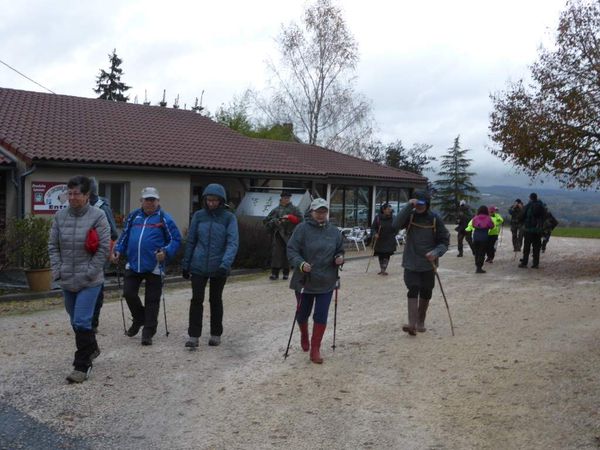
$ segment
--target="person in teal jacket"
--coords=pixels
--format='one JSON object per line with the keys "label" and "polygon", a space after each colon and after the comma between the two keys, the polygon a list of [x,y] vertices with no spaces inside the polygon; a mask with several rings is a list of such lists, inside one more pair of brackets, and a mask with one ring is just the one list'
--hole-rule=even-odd
{"label": "person in teal jacket", "polygon": [[182,266],[182,274],[185,279],[191,278],[192,290],[192,296],[189,313],[189,325],[188,332],[189,338],[184,347],[197,348],[202,331],[203,307],[206,286],[210,280],[209,296],[210,312],[210,338],[208,344],[212,346],[218,346],[221,342],[221,338],[223,331],[223,308],[222,293],[230,270],[238,250],[239,242],[238,225],[235,215],[227,210],[225,189],[219,184],[209,184],[204,190],[202,196],[203,208],[194,213],[189,229]]}

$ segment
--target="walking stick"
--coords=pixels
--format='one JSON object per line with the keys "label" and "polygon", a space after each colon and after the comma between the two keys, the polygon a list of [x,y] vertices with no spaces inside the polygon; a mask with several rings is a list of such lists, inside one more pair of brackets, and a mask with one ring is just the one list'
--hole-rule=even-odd
{"label": "walking stick", "polygon": [[335,341],[336,337],[336,335],[337,315],[338,297],[338,292],[340,285],[340,281],[339,274],[336,281],[335,293],[334,306],[334,320],[333,341],[332,348],[334,352],[336,347]]}
{"label": "walking stick", "polygon": [[367,274],[372,260],[375,254],[375,248],[379,235],[381,229],[381,225],[380,225],[377,233],[373,243],[373,251],[371,256],[369,259],[365,274],[366,272]]}
{"label": "walking stick", "polygon": [[[125,292],[121,291],[120,301],[122,314],[122,318],[123,324],[124,333],[126,336],[127,332],[126,322],[123,303],[124,293]],[[120,276],[121,275],[119,262],[117,262],[117,280],[118,288],[120,291],[121,287],[121,283]]]}
{"label": "walking stick", "polygon": [[285,353],[284,354],[284,360],[287,359],[293,333],[295,325],[300,309],[304,291],[305,287],[304,287],[307,275],[305,272],[302,282],[302,287],[299,295],[297,299],[297,305],[288,341]]}
{"label": "walking stick", "polygon": [[159,262],[159,267],[161,279],[161,291],[162,295],[163,309],[165,328],[165,336],[168,337],[169,335],[167,319],[166,306],[165,295],[164,293],[165,275],[162,265]]}
{"label": "walking stick", "polygon": [[433,261],[430,261],[430,262],[432,266],[439,285],[445,303],[449,318],[451,328],[452,336],[455,336],[452,318],[451,317],[449,306],[446,296],[444,292],[442,283],[439,274],[437,270],[437,267]]}

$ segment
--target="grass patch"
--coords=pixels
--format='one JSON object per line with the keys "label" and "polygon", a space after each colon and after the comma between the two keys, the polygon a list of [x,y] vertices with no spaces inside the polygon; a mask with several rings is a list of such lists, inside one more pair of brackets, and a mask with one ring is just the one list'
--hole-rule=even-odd
{"label": "grass patch", "polygon": [[600,228],[586,228],[564,227],[558,227],[552,231],[552,236],[561,237],[589,238],[600,239]]}

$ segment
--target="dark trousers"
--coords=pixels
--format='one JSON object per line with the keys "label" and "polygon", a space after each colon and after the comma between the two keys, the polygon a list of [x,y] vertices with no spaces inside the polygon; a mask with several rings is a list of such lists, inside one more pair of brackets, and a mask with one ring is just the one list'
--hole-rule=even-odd
{"label": "dark trousers", "polygon": [[[124,296],[131,313],[134,324],[142,325],[152,333],[156,333],[160,303],[160,299],[162,292],[162,277],[151,272],[139,273],[126,269],[124,279]],[[145,297],[143,306],[139,295],[139,289],[141,284],[145,279]]]}
{"label": "dark trousers", "polygon": [[333,293],[333,291],[329,292],[316,294],[306,294],[308,293],[301,294],[296,291],[296,296],[298,304],[298,310],[297,321],[299,324],[306,323],[314,306],[313,322],[319,324],[327,324],[328,313]]}
{"label": "dark trousers", "polygon": [[524,235],[522,227],[514,225],[511,225],[512,241],[513,247],[513,251],[518,252],[520,253],[523,242]]}
{"label": "dark trousers", "polygon": [[466,240],[471,250],[473,250],[472,246],[471,233],[459,232],[458,231],[457,238],[458,254],[462,255],[463,253],[463,240]]}
{"label": "dark trousers", "polygon": [[97,328],[99,324],[99,318],[101,309],[103,305],[104,293],[104,284],[103,284],[98,295],[96,302],[93,316],[92,321],[92,328]]}
{"label": "dark trousers", "polygon": [[495,247],[498,240],[498,235],[489,235],[488,237],[486,249],[486,254],[489,261],[493,261],[493,260],[495,256],[496,249]]}
{"label": "dark trousers", "polygon": [[192,274],[191,278],[192,288],[192,296],[189,313],[189,322],[188,335],[191,337],[200,337],[202,332],[203,312],[203,304],[205,296],[205,288],[210,279],[209,292],[210,318],[210,332],[211,336],[221,336],[223,331],[222,318],[223,320],[223,307],[222,294],[227,278],[228,277],[207,277]]}
{"label": "dark trousers", "polygon": [[277,231],[273,237],[272,245],[271,260],[271,266],[273,274],[278,274],[280,269],[283,269],[283,274],[285,275],[289,273],[289,265],[287,257],[287,244]]}
{"label": "dark trousers", "polygon": [[473,246],[475,257],[475,264],[477,268],[481,269],[484,263],[488,242],[487,240],[483,241],[473,241]]}
{"label": "dark trousers", "polygon": [[404,272],[404,280],[405,284],[408,289],[407,296],[409,298],[419,298],[425,300],[430,300],[432,296],[432,292],[435,285],[435,273],[432,269],[431,271],[418,272],[405,269]]}
{"label": "dark trousers", "polygon": [[539,265],[539,261],[541,246],[541,240],[542,236],[541,233],[533,233],[525,232],[524,237],[523,253],[522,264],[527,265],[531,248],[532,250],[532,264],[535,266]]}

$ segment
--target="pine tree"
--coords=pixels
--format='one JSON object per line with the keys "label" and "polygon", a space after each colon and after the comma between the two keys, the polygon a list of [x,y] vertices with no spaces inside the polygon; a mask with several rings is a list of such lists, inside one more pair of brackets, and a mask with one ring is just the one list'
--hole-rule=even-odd
{"label": "pine tree", "polygon": [[98,94],[100,94],[99,99],[124,102],[128,102],[128,96],[124,95],[127,90],[132,88],[121,81],[121,77],[124,73],[120,67],[122,60],[116,55],[116,49],[114,49],[112,55],[109,55],[110,66],[109,73],[102,69],[101,69],[97,79],[97,87],[93,90]]}
{"label": "pine tree", "polygon": [[440,209],[445,220],[449,222],[454,222],[457,218],[460,201],[464,199],[468,203],[477,200],[478,189],[472,183],[470,179],[476,173],[467,171],[472,161],[465,156],[469,149],[461,149],[459,141],[459,136],[456,136],[453,147],[448,149],[448,153],[441,158],[440,170],[437,175],[441,178],[434,182],[436,192],[434,201],[436,206]]}

